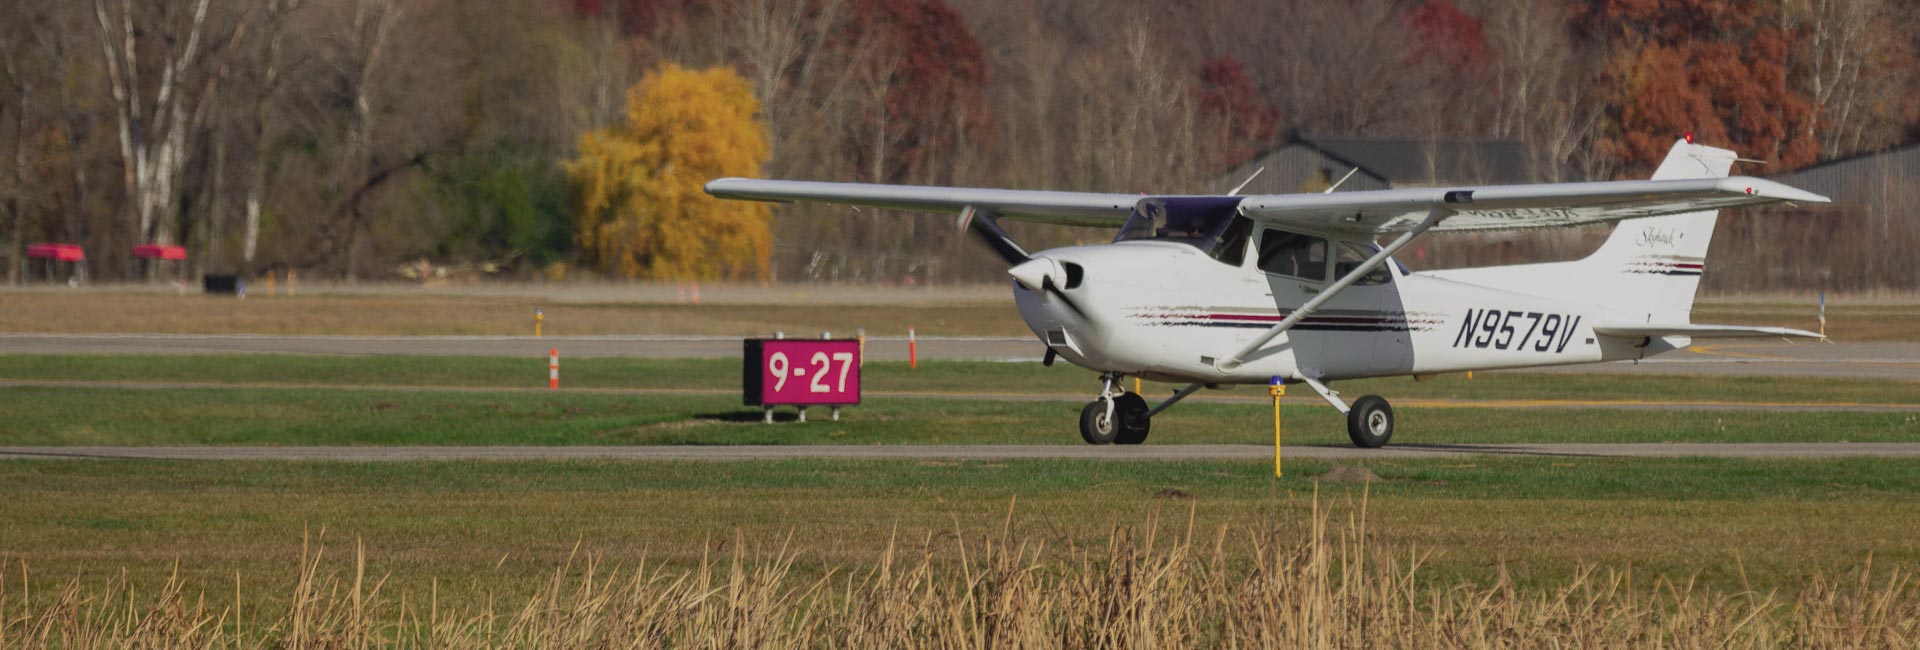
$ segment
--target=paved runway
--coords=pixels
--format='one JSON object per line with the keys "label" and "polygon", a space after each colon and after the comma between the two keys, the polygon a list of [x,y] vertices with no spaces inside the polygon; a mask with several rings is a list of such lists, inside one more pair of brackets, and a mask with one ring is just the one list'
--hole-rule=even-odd
{"label": "paved runway", "polygon": [[[558,348],[567,357],[717,358],[738,356],[741,342],[735,337],[627,336],[567,337],[357,336],[77,334],[0,334],[0,354],[196,354],[251,353],[336,355],[422,355],[543,357],[549,348]],[[1747,375],[1871,378],[1920,381],[1920,342],[1824,343],[1756,340],[1730,343],[1708,343],[1640,362],[1619,362],[1521,371],[1546,372]],[[981,360],[1038,361],[1043,350],[1038,342],[1027,338],[981,337],[921,337],[918,346],[919,358],[934,360]],[[874,337],[868,339],[867,359],[882,361],[904,360],[907,354],[904,338]]]}
{"label": "paved runway", "polygon": [[[787,446],[483,447],[0,447],[0,460],[11,459],[389,461],[623,460],[628,461],[754,461],[800,459],[903,461],[933,461],[1046,459],[1117,461],[1271,460],[1272,447],[1259,445],[1152,445],[1128,446],[1050,445],[795,445]],[[1684,457],[1809,459],[1857,457],[1920,458],[1920,443],[1661,443],[1625,444],[1550,443],[1526,444],[1392,445],[1386,448],[1369,450],[1346,446],[1292,446],[1282,449],[1287,459],[1389,459],[1487,456],[1584,457]]]}

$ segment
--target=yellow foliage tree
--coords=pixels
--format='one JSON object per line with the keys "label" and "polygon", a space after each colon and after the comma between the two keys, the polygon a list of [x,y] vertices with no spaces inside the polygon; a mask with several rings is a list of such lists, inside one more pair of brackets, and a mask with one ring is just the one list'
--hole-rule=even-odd
{"label": "yellow foliage tree", "polygon": [[749,82],[727,67],[693,70],[670,64],[652,72],[628,90],[625,122],[581,137],[579,158],[565,166],[575,192],[575,219],[587,264],[629,277],[675,280],[766,279],[771,256],[770,209],[764,204],[717,200],[703,193],[703,184],[714,178],[732,176],[756,177],[769,154],[767,130]]}

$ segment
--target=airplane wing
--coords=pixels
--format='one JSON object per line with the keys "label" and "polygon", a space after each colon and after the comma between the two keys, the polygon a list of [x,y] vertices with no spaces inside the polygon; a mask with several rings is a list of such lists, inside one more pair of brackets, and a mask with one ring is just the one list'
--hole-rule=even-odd
{"label": "airplane wing", "polygon": [[[1453,212],[1431,228],[1437,232],[1516,230],[1562,227],[1780,202],[1829,203],[1826,197],[1771,181],[1749,177],[1562,183],[1249,196],[1239,202],[1238,213],[1262,222],[1374,235],[1407,232],[1436,207]],[[1120,226],[1139,201],[1173,197],[1120,194],[724,178],[706,184],[707,193],[719,198],[782,202],[814,202],[926,212],[959,213],[968,206],[1006,218],[1081,226]]]}
{"label": "airplane wing", "polygon": [[1573,226],[1779,202],[1828,203],[1829,198],[1772,181],[1748,177],[1565,183],[1471,187],[1402,189],[1344,193],[1250,196],[1240,204],[1240,213],[1261,221],[1377,235],[1409,231],[1434,209],[1448,210],[1454,214],[1430,229],[1436,232],[1515,230]]}
{"label": "airplane wing", "polygon": [[711,181],[705,187],[707,193],[718,198],[778,202],[810,202],[940,213],[959,213],[969,206],[1005,218],[1067,225],[1119,227],[1142,197],[1138,195],[1026,190],[1013,190],[877,184],[723,178]]}
{"label": "airplane wing", "polygon": [[1659,336],[1684,336],[1699,338],[1786,337],[1822,338],[1819,333],[1789,328],[1680,323],[1668,324],[1651,323],[1647,324],[1636,323],[1620,324],[1599,323],[1593,326],[1593,331],[1598,335],[1626,338],[1635,338]]}

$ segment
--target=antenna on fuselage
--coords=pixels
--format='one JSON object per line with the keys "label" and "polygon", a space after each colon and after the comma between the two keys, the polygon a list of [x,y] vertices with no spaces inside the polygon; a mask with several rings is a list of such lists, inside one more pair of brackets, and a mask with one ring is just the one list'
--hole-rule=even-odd
{"label": "antenna on fuselage", "polygon": [[1226,196],[1238,196],[1242,190],[1243,190],[1265,170],[1264,166],[1257,169],[1245,180],[1229,192]]}
{"label": "antenna on fuselage", "polygon": [[1344,176],[1322,192],[1323,193],[1332,193],[1354,175],[1359,169],[1357,166],[1348,171]]}

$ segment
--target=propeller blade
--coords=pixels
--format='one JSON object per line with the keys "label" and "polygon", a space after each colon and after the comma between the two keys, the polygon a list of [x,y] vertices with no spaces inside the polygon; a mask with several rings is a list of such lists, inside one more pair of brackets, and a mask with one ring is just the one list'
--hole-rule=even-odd
{"label": "propeller blade", "polygon": [[1010,266],[1018,265],[1032,259],[997,223],[990,214],[979,211],[969,205],[962,214],[958,224],[985,244]]}
{"label": "propeller blade", "polygon": [[1064,292],[1054,285],[1051,281],[1046,281],[1044,285],[1045,290],[1055,296],[1083,322],[1091,322],[1084,311],[1075,304]]}

